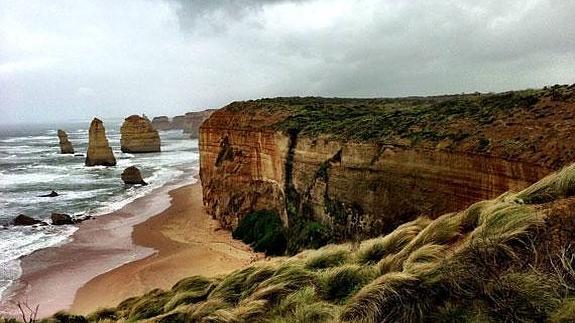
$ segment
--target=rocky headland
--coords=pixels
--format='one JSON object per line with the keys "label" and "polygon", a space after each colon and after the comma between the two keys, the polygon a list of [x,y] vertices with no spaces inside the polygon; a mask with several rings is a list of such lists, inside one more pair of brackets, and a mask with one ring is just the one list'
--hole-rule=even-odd
{"label": "rocky headland", "polygon": [[108,143],[103,122],[97,118],[94,118],[91,123],[89,130],[89,140],[87,153],[85,161],[85,166],[94,166],[98,165],[109,166],[116,166],[116,160],[112,150]]}
{"label": "rocky headland", "polygon": [[152,126],[157,130],[183,130],[184,133],[189,133],[192,139],[197,139],[199,134],[199,129],[201,125],[216,109],[208,109],[206,110],[193,112],[189,112],[182,116],[182,115],[175,116],[171,119],[166,116],[154,117],[152,121]]}
{"label": "rocky headland", "polygon": [[201,175],[205,205],[208,212],[225,227],[233,229],[247,215],[259,210],[269,210],[278,215],[286,227],[304,231],[313,228],[330,236],[327,240],[359,239],[388,232],[400,224],[422,215],[433,217],[463,208],[479,200],[492,198],[506,191],[518,191],[572,161],[575,156],[575,141],[567,140],[575,129],[575,85],[493,94],[476,94],[390,99],[370,99],[282,98],[235,102],[213,113],[200,128]]}
{"label": "rocky headland", "polygon": [[137,153],[160,152],[161,141],[157,130],[153,127],[151,122],[145,117],[136,115],[132,115],[125,119],[120,129],[121,135],[121,148],[122,152],[131,153]]}
{"label": "rocky headland", "polygon": [[74,149],[71,143],[68,139],[68,135],[67,134],[64,130],[60,129],[57,132],[57,134],[59,139],[59,143],[61,154],[74,154]]}

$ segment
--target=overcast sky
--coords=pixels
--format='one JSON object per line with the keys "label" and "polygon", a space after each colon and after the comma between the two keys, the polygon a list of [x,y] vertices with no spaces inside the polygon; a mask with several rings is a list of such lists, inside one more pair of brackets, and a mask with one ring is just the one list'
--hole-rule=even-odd
{"label": "overcast sky", "polygon": [[575,1],[569,0],[436,0],[180,0],[0,0],[0,123],[43,121],[120,117],[135,113],[171,116],[210,107],[220,107],[234,100],[281,96],[318,96],[371,97],[421,95],[517,89],[560,83],[575,83]]}

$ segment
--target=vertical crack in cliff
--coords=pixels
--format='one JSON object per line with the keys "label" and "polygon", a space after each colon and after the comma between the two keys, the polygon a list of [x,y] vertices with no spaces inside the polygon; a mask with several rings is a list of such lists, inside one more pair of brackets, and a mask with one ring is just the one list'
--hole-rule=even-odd
{"label": "vertical crack in cliff", "polygon": [[284,170],[285,178],[284,184],[285,200],[285,206],[288,217],[288,222],[295,217],[299,212],[299,195],[294,187],[292,178],[293,174],[294,161],[295,155],[295,151],[297,144],[299,130],[295,129],[288,129],[288,148],[285,161],[285,172]]}

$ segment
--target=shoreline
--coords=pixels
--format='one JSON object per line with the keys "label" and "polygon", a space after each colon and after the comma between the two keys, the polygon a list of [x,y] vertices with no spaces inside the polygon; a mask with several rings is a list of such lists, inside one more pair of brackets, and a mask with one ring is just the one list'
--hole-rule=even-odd
{"label": "shoreline", "polygon": [[[20,259],[22,273],[19,279],[9,288],[0,304],[2,315],[20,315],[15,302],[26,301],[31,308],[40,304],[38,317],[49,316],[60,310],[83,314],[104,306],[113,306],[125,298],[136,295],[157,287],[164,288],[182,278],[195,274],[210,274],[216,269],[232,270],[259,257],[242,243],[233,239],[228,231],[218,230],[218,224],[203,211],[200,180],[192,184],[188,182],[165,185],[131,202],[118,210],[81,223],[78,230],[63,244],[39,250]],[[196,262],[203,249],[208,251],[203,257],[207,262],[200,264],[178,261],[179,256],[189,254]],[[186,230],[194,228],[198,230],[212,229],[204,233],[212,239],[192,241],[195,237]],[[214,252],[213,244],[225,244],[227,239],[229,258],[221,257],[225,252]],[[132,280],[134,274],[140,276],[138,285],[125,283]],[[128,278],[122,276],[127,270],[131,272]],[[199,266],[209,268],[212,263],[212,268],[205,272]],[[110,289],[109,281],[116,281]],[[221,255],[216,259],[215,254]]]}
{"label": "shoreline", "polygon": [[201,183],[197,182],[171,191],[172,205],[163,212],[134,227],[133,240],[136,244],[155,248],[157,252],[147,257],[124,265],[95,277],[77,291],[74,302],[70,310],[73,314],[87,314],[99,308],[115,306],[124,299],[142,294],[156,288],[168,289],[181,279],[194,275],[215,276],[233,271],[263,257],[242,242],[231,238],[231,232],[222,229],[218,222],[207,215],[203,207]]}

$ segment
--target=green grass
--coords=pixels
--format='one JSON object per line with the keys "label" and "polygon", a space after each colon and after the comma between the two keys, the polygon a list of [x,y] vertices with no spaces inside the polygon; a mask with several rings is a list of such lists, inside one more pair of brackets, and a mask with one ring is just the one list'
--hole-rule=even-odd
{"label": "green grass", "polygon": [[[86,317],[75,317],[92,323],[99,320],[130,321],[150,319],[154,322],[426,322],[572,322],[575,315],[575,256],[568,247],[558,255],[537,253],[535,247],[545,235],[538,235],[543,231],[547,212],[543,212],[548,202],[569,196],[571,171],[561,171],[521,192],[504,194],[494,199],[473,204],[467,210],[444,215],[434,220],[422,218],[406,223],[387,235],[355,244],[328,245],[316,250],[307,250],[292,256],[264,260],[217,278],[190,277],[179,282],[167,291],[157,290],[124,301],[115,308],[101,310]],[[550,191],[554,193],[531,201],[525,197]]]}

